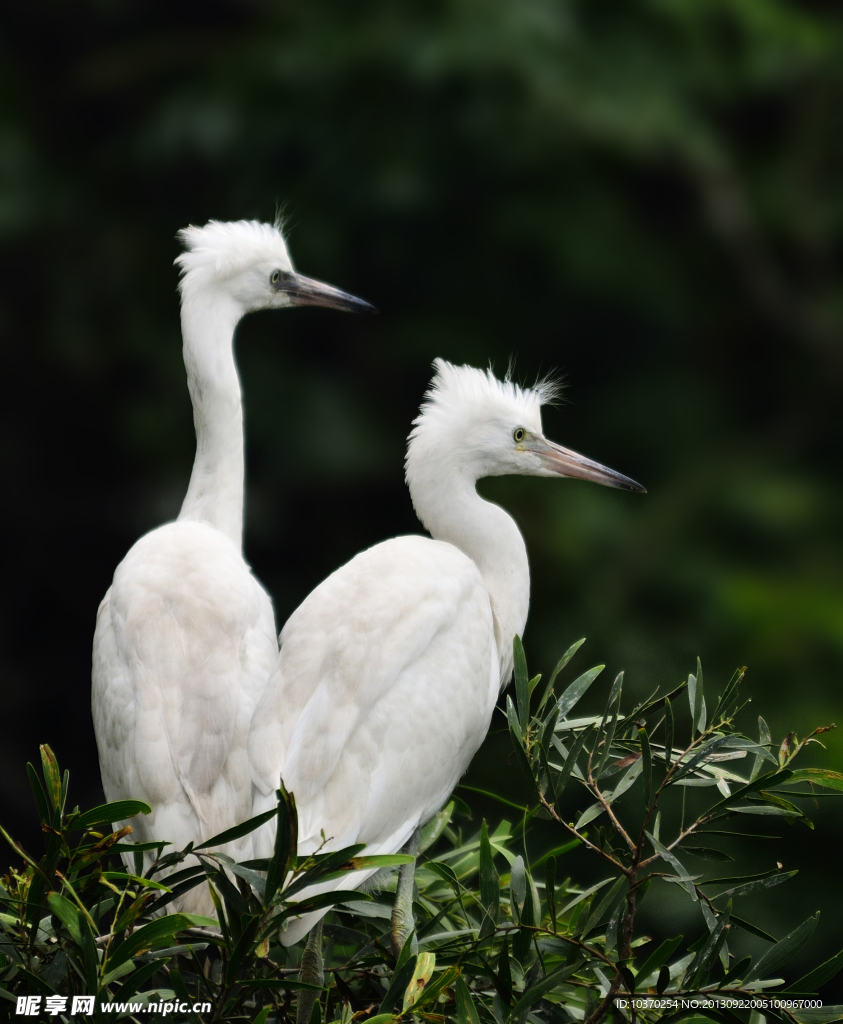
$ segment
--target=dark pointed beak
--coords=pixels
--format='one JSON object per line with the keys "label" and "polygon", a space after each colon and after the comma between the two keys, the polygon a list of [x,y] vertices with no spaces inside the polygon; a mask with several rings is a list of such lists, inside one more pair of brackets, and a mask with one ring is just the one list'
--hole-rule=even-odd
{"label": "dark pointed beak", "polygon": [[565,448],[543,438],[538,438],[529,447],[540,457],[543,470],[549,475],[557,475],[572,478],[587,480],[606,486],[638,492],[646,493],[646,489],[635,481],[578,453]]}
{"label": "dark pointed beak", "polygon": [[274,287],[288,296],[291,306],[318,306],[351,312],[370,313],[378,313],[376,307],[361,299],[323,282],[295,273],[289,273]]}

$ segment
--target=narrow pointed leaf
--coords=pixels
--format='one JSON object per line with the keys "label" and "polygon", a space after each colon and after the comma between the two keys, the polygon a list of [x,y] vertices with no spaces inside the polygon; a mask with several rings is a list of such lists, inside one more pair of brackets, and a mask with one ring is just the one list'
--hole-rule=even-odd
{"label": "narrow pointed leaf", "polygon": [[788,987],[790,992],[799,993],[813,993],[837,975],[843,966],[843,949],[834,956],[809,972],[792,985]]}
{"label": "narrow pointed leaf", "polygon": [[194,849],[199,851],[221,846],[240,838],[254,831],[263,824],[277,815],[277,808],[272,808],[237,825],[216,835]]}
{"label": "narrow pointed leaf", "polygon": [[277,820],[273,854],[268,867],[265,888],[265,905],[269,904],[286,878],[297,847],[298,829],[295,799],[283,786],[277,792],[278,803],[276,808]]}
{"label": "narrow pointed leaf", "polygon": [[[557,968],[545,977],[529,986],[512,1008],[509,1015],[510,1020],[516,1020],[546,994],[552,991],[580,968],[581,960],[574,963]],[[473,1023],[479,1024],[479,1021]]]}
{"label": "narrow pointed leaf", "polygon": [[588,737],[592,730],[590,726],[581,731],[572,744],[560,774],[556,781],[555,786],[557,794],[561,795],[581,753]]}
{"label": "narrow pointed leaf", "polygon": [[82,814],[72,824],[73,829],[86,830],[96,825],[105,823],[112,824],[131,817],[140,813],[147,814],[151,813],[151,808],[147,803],[136,800],[125,800],[101,805]]}
{"label": "narrow pointed leaf", "polygon": [[493,926],[498,921],[500,897],[500,886],[498,873],[494,865],[491,847],[489,842],[487,824],[484,818],[481,829],[479,857],[480,887],[481,903]]}
{"label": "narrow pointed leaf", "polygon": [[819,918],[819,911],[809,917],[793,931],[766,952],[752,967],[744,980],[747,982],[769,976],[776,972],[794,956],[808,941],[816,928]]}
{"label": "narrow pointed leaf", "polygon": [[[771,743],[771,734],[766,722],[761,716],[758,717],[759,731],[759,746],[766,747]],[[756,756],[750,777],[750,782],[754,781],[761,769],[763,758],[759,755]]]}
{"label": "narrow pointed leaf", "polygon": [[455,993],[457,1009],[457,1015],[459,1024],[480,1024],[480,1019],[469,990],[462,977],[458,977],[455,986]]}
{"label": "narrow pointed leaf", "polygon": [[666,940],[665,940],[656,948],[644,962],[638,972],[638,977],[642,982],[662,965],[667,962],[679,947],[684,936],[680,935]]}
{"label": "narrow pointed leaf", "polygon": [[557,864],[555,856],[548,856],[545,866],[545,892],[552,929],[555,933],[557,925],[556,904],[556,896],[555,892],[556,882],[556,870]]}
{"label": "narrow pointed leaf", "polygon": [[379,1009],[380,1013],[392,1012],[398,1003],[403,1001],[403,996],[413,976],[417,962],[417,956],[412,955],[395,972]]}
{"label": "narrow pointed leaf", "polygon": [[665,705],[665,721],[664,725],[665,733],[665,749],[664,753],[666,766],[669,768],[671,763],[674,738],[674,718],[672,708],[672,703],[668,701]]}
{"label": "narrow pointed leaf", "polygon": [[592,668],[583,673],[567,687],[557,703],[560,718],[564,718],[575,706],[597,677],[601,674],[605,667],[603,664]]}
{"label": "narrow pointed leaf", "polygon": [[798,783],[806,783],[843,792],[843,774],[837,772],[815,768],[806,768],[793,771],[791,776],[785,784],[790,785]]}
{"label": "narrow pointed leaf", "polygon": [[638,730],[639,739],[641,743],[642,767],[644,802],[646,808],[650,803],[652,787],[652,758],[649,740],[646,728],[642,727]]}
{"label": "narrow pointed leaf", "polygon": [[568,664],[579,649],[585,642],[585,638],[582,638],[571,645],[559,661],[551,674],[548,686],[552,686],[558,676]]}
{"label": "narrow pointed leaf", "polygon": [[520,638],[516,635],[513,640],[514,670],[515,689],[518,717],[521,728],[522,734],[526,731],[529,718],[530,692],[529,680],[525,652]]}
{"label": "narrow pointed leaf", "polygon": [[735,897],[747,895],[754,892],[774,887],[787,881],[798,873],[797,868],[791,871],[778,873],[764,878],[746,883],[727,890],[718,894],[717,899],[724,897]]}
{"label": "narrow pointed leaf", "polygon": [[[660,843],[651,833],[647,832],[647,835],[651,843],[658,854],[678,871],[681,878],[688,878],[688,873],[684,868],[676,856]],[[693,881],[687,880],[682,883],[688,892],[693,902],[699,902]]]}

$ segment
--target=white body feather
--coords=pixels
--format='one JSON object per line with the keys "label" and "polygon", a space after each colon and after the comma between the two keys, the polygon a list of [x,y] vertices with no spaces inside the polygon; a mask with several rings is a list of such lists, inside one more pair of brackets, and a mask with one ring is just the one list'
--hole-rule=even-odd
{"label": "white body feather", "polygon": [[[254,222],[210,223],[202,228],[191,227],[179,233],[186,250],[180,257],[184,355],[198,445],[188,490],[177,522],[160,527],[138,540],[118,568],[99,610],[93,648],[93,713],[104,789],[108,801],[133,798],[149,802],[153,813],[132,818],[133,841],[164,840],[181,850],[191,841],[197,845],[250,817],[252,797],[246,747],[250,719],[278,654],[272,603],[252,575],[241,554],[244,476],[241,393],[232,349],[235,326],[252,309],[321,304],[341,309],[370,309],[367,303],[294,272],[279,228]],[[171,905],[171,909],[213,913],[207,887],[198,887]],[[243,844],[232,843],[225,851],[240,857]]]}
{"label": "white body feather", "polygon": [[[437,359],[437,377],[409,441],[407,477],[416,512],[436,539],[415,536],[395,538],[360,554],[325,580],[293,614],[282,631],[280,656],[254,716],[249,739],[249,755],[255,791],[254,813],[273,807],[280,778],[299,807],[299,854],[365,843],[369,854],[395,852],[443,805],[486,735],[497,695],[512,673],[512,638],[525,627],[529,600],[529,570],[524,542],[509,514],[476,495],[476,479],[497,472],[519,472],[494,452],[497,444],[512,447],[512,429],[522,424],[540,432],[541,391],[523,391],[469,367],[454,367]],[[285,945],[295,942],[315,924],[325,911],[292,920],[281,937]],[[364,871],[308,889],[306,894],[358,885],[373,872]],[[255,835],[255,856],[270,857],[275,833],[272,822]]]}

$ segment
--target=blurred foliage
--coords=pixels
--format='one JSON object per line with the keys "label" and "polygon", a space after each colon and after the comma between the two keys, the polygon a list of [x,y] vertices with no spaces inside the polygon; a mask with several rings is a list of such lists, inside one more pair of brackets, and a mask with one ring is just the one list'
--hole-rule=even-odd
{"label": "blurred foliage", "polygon": [[[189,221],[288,214],[291,251],[301,269],[373,300],[383,313],[376,321],[308,310],[247,319],[237,341],[246,402],[249,473],[246,554],[274,598],[280,623],[320,579],[366,545],[417,528],[401,479],[403,444],[435,356],[503,367],[513,354],[522,380],[557,367],[567,377],[569,405],[545,414],[548,435],[643,481],[650,494],[639,498],[572,483],[490,480],[482,488],[514,511],[526,534],[534,574],[529,643],[543,662],[571,636],[589,633],[600,660],[627,666],[629,690],[643,697],[650,678],[678,680],[697,651],[717,676],[747,660],[746,692],[765,695],[773,732],[836,718],[843,639],[843,489],[841,485],[843,152],[843,17],[828,0],[506,0],[344,4],[334,0],[166,5],[162,0],[48,0],[38,5],[7,5],[0,17],[0,318],[6,374],[0,454],[5,578],[0,664],[5,692],[0,788],[4,816],[26,828],[25,751],[63,727],[75,737],[67,758],[90,804],[101,799],[87,699],[94,613],[120,558],[140,534],[176,513],[192,460],[192,428],[179,347],[174,233]],[[814,859],[813,885],[842,913],[833,842],[795,850]],[[799,900],[816,904],[807,874]],[[475,771],[500,772],[491,755]]]}
{"label": "blurred foliage", "polygon": [[[583,642],[569,648],[547,682],[529,677],[523,647],[515,638],[515,699],[506,699],[512,752],[533,794],[516,823],[473,826],[467,806],[456,797],[421,830],[413,905],[416,929],[393,955],[390,920],[395,878],[374,894],[343,890],[342,875],[363,868],[387,869],[414,859],[407,855],[367,857],[362,845],[298,858],[295,796],[280,789],[278,807],[195,848],[164,853],[167,843],[129,843],[129,826],[109,835],[101,825],[150,810],[138,800],[67,812],[68,782],[49,747],[42,747],[43,785],[31,764],[26,766],[45,838],[45,854],[36,862],[3,831],[3,836],[24,862],[3,876],[0,893],[0,1000],[34,996],[66,1020],[74,996],[95,995],[95,1021],[165,1011],[174,1020],[280,1022],[294,1019],[295,1003],[312,992],[319,1001],[308,1019],[334,1022],[415,1020],[494,1024],[636,1019],[631,997],[665,997],[652,1008],[637,1007],[641,1021],[686,1019],[678,999],[708,997],[722,1001],[696,1018],[726,1023],[764,1017],[792,1024],[821,1024],[843,1018],[843,1006],[816,1007],[816,992],[843,968],[843,951],[819,950],[820,962],[795,980],[790,963],[811,941],[820,913],[811,914],[779,940],[744,916],[745,896],[778,888],[797,873],[776,868],[744,874],[723,847],[723,837],[770,840],[751,825],[787,827],[777,852],[783,856],[799,823],[810,824],[800,804],[843,794],[843,773],[795,766],[795,759],[828,728],[818,728],[801,742],[792,734],[775,744],[762,718],[758,741],[736,730],[741,672],[707,705],[700,666],[681,686],[622,710],[623,673],[611,684],[603,715],[571,717],[604,666],[585,671],[562,689],[557,680]],[[278,935],[288,917],[326,907],[324,971],[304,970],[302,946],[281,946]],[[676,935],[670,905],[659,900],[656,914],[671,937],[660,943],[641,930],[638,912],[643,899],[667,885],[683,895],[695,912],[691,936]],[[276,816],[274,856],[239,864],[212,850]],[[586,888],[563,876],[566,857],[577,846],[592,851],[609,876]],[[166,911],[174,899],[196,885],[209,885],[218,920]],[[551,820],[556,844],[539,857],[533,839],[535,818]],[[569,821],[558,796],[569,786],[577,790],[577,820]],[[763,953],[746,956],[742,934],[762,940]],[[333,879],[338,888],[314,895],[310,886]],[[143,853],[152,847],[158,855],[143,874]],[[108,863],[120,852],[136,869]]]}

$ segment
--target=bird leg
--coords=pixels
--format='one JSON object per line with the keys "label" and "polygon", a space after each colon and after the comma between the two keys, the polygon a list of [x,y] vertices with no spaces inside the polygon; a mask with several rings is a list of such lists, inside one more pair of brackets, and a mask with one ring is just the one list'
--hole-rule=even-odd
{"label": "bird leg", "polygon": [[[322,918],[310,931],[302,957],[299,974],[299,981],[314,985],[323,986],[324,980],[322,950]],[[306,989],[301,989],[298,994],[296,1016],[296,1024],[309,1024],[311,1014],[318,995],[317,991]]]}
{"label": "bird leg", "polygon": [[[402,864],[399,868],[396,898],[391,918],[390,934],[393,952],[397,959],[400,954],[408,935],[415,930],[412,905],[414,886],[415,858],[418,852],[420,832],[420,826],[414,832],[401,852],[412,855],[414,859],[411,863]],[[414,935],[412,951],[415,955],[418,951],[417,941]]]}

